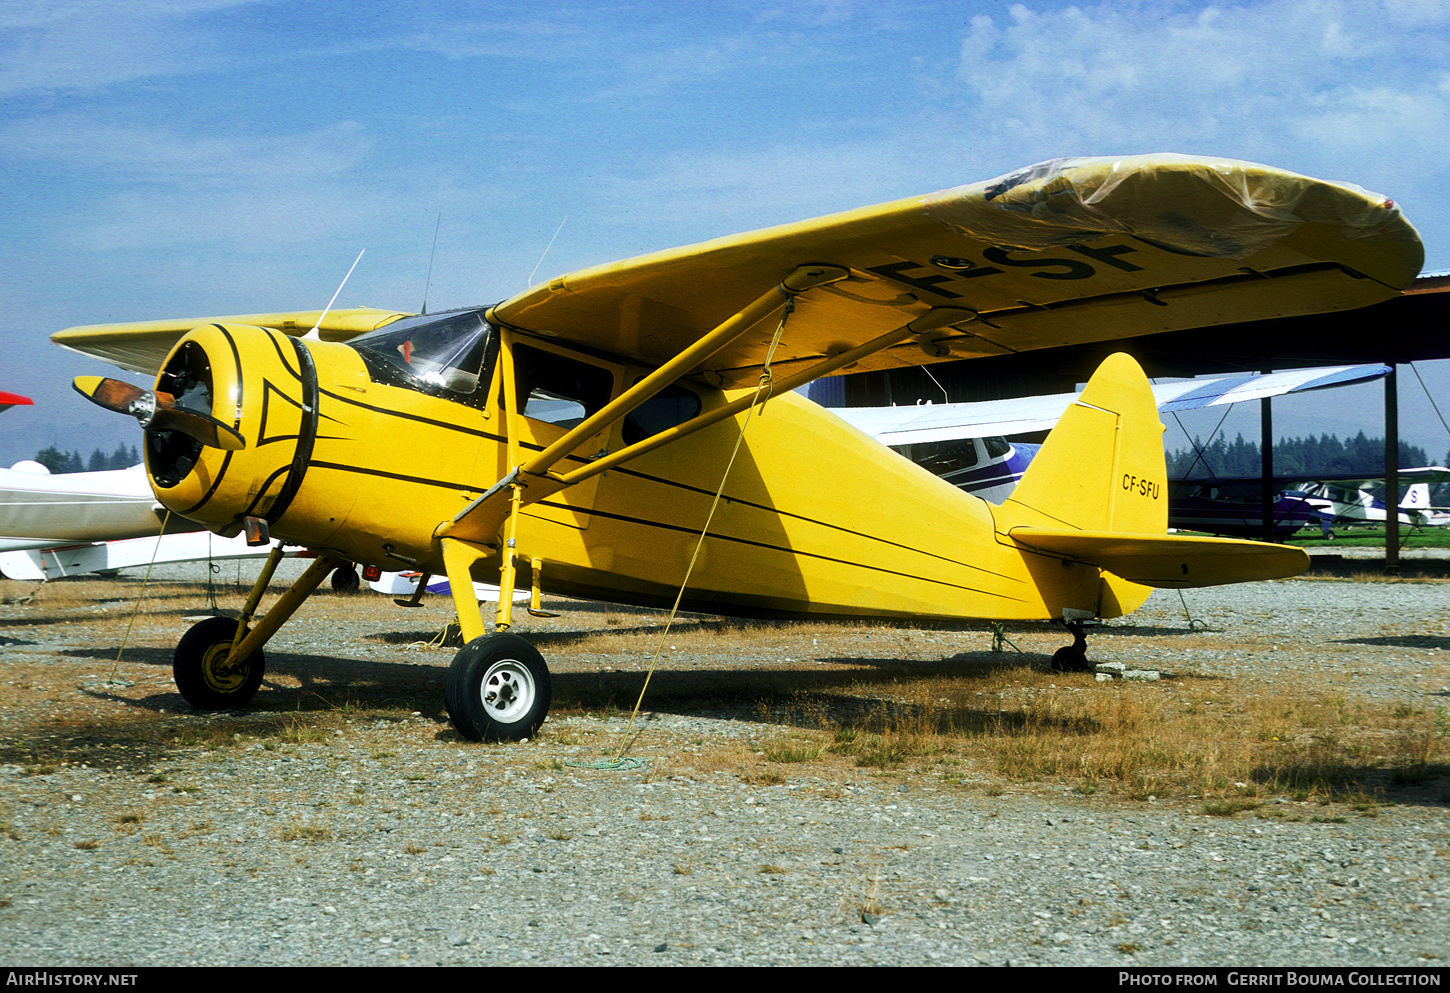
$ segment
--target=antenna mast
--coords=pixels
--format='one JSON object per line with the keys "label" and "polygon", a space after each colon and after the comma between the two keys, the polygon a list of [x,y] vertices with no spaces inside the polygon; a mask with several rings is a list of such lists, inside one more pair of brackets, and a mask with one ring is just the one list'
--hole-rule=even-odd
{"label": "antenna mast", "polygon": [[362,249],[327,305],[322,312],[313,328],[302,337],[315,340],[320,338],[319,329],[321,324],[332,307],[366,250]]}
{"label": "antenna mast", "polygon": [[436,250],[439,228],[441,224],[441,211],[435,222],[435,231],[425,285],[421,314],[426,316],[428,312],[427,307],[428,294],[431,287],[431,275],[436,255]]}

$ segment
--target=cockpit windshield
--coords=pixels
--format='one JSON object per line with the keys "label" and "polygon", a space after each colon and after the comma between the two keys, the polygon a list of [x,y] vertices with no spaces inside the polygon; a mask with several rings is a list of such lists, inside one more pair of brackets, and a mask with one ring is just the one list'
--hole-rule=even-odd
{"label": "cockpit windshield", "polygon": [[447,314],[418,316],[401,320],[349,342],[362,356],[375,380],[445,398],[469,402],[481,402],[491,374],[496,348],[495,334],[480,312],[472,310]]}

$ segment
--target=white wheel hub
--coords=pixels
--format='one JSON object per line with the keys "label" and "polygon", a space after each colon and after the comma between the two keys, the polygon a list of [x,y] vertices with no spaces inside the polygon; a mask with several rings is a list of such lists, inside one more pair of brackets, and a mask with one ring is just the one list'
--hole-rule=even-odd
{"label": "white wheel hub", "polygon": [[533,677],[525,664],[515,660],[499,660],[488,669],[481,683],[480,694],[483,704],[492,719],[500,723],[509,723],[519,720],[532,708],[536,693]]}

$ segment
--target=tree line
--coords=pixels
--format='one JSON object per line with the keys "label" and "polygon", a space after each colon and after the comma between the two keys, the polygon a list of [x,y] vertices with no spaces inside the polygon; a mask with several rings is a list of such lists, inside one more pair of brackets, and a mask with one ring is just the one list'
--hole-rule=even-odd
{"label": "tree line", "polygon": [[53,473],[64,473],[88,471],[97,471],[128,468],[141,462],[141,457],[135,445],[122,444],[109,454],[98,447],[94,449],[89,458],[84,460],[78,449],[68,453],[55,446],[48,447],[37,453],[33,460],[43,465]]}
{"label": "tree line", "polygon": [[[1383,475],[1385,468],[1385,442],[1383,437],[1367,437],[1362,431],[1353,438],[1342,441],[1333,435],[1280,439],[1273,446],[1273,471],[1275,475],[1301,476],[1364,475],[1368,477]],[[1206,445],[1196,437],[1191,449],[1176,449],[1167,455],[1169,478],[1232,477],[1259,476],[1262,467],[1259,445],[1240,435],[1231,443],[1221,436]],[[1398,465],[1402,468],[1432,465],[1425,449],[1402,441],[1398,444]],[[1445,461],[1437,464],[1450,464],[1450,452]]]}

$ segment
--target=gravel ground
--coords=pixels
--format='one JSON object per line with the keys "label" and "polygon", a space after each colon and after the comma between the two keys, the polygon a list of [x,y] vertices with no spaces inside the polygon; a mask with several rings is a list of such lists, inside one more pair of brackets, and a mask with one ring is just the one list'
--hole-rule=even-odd
{"label": "gravel ground", "polygon": [[[112,681],[112,661],[137,582],[79,586],[82,600],[0,605],[0,954],[9,966],[658,964],[1207,966],[1343,965],[1439,968],[1450,953],[1450,778],[1441,777],[1362,816],[1315,817],[1315,804],[1269,797],[1282,816],[1207,817],[1200,799],[1082,795],[1050,782],[967,789],[931,775],[820,763],[787,764],[775,778],[741,773],[740,756],[757,763],[764,743],[788,731],[758,710],[710,699],[646,710],[626,753],[640,764],[616,771],[590,767],[621,738],[622,717],[610,711],[556,713],[535,741],[498,747],[461,742],[441,711],[442,677],[452,653],[411,644],[447,613],[442,606],[405,614],[359,596],[350,610],[298,615],[268,647],[270,681],[247,711],[193,714],[170,687],[168,648],[197,607],[193,589],[142,623]],[[1089,637],[1093,657],[1173,673],[1209,674],[1259,688],[1322,681],[1369,700],[1450,706],[1450,584],[1291,581],[1156,595],[1135,616]],[[724,653],[673,652],[658,680],[701,669],[831,680],[888,659],[921,662],[925,672],[988,654],[982,630],[853,628],[822,653],[817,634],[781,626]],[[523,624],[556,668],[556,680],[634,680],[648,660],[636,644],[613,651],[571,649],[582,630],[647,628],[658,616],[561,602],[559,618]],[[389,706],[308,711],[307,694],[365,681],[389,696]],[[1035,665],[1063,639],[1061,633],[1024,627],[1009,634]]]}

